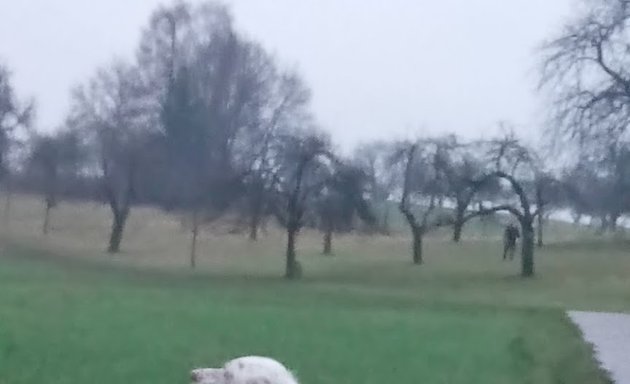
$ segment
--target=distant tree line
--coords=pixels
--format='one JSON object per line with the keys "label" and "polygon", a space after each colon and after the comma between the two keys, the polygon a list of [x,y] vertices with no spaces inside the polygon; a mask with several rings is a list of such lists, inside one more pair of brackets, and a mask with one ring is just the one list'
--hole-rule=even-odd
{"label": "distant tree line", "polygon": [[380,141],[360,145],[351,156],[342,156],[319,127],[311,109],[311,92],[300,74],[279,64],[261,45],[236,31],[230,10],[218,3],[190,4],[182,1],[156,9],[145,27],[134,60],[113,60],[72,91],[71,109],[63,126],[45,133],[33,129],[34,103],[17,98],[7,65],[0,66],[0,181],[7,191],[18,189],[43,196],[42,233],[49,233],[50,213],[61,199],[82,199],[102,202],[110,207],[112,220],[107,252],[116,253],[121,249],[128,217],[140,203],[190,217],[190,266],[195,268],[200,227],[229,215],[239,217],[252,241],[257,241],[261,227],[270,221],[286,229],[286,278],[299,278],[302,270],[295,251],[300,231],[314,227],[323,233],[323,254],[333,254],[333,234],[360,230],[372,234],[389,235],[392,209],[400,210],[412,235],[411,252],[413,264],[422,264],[424,235],[439,227],[452,227],[452,241],[460,243],[467,222],[503,211],[520,225],[522,236],[522,276],[533,276],[535,247],[544,245],[544,224],[553,210],[569,209],[578,223],[583,216],[598,219],[600,232],[616,230],[620,218],[630,210],[630,147],[625,129],[630,118],[630,79],[626,29],[628,17],[627,1],[600,1],[567,25],[560,35],[544,45],[541,87],[549,89],[553,99],[554,124],[545,137],[545,151],[529,146],[508,128],[491,140],[465,141],[453,135],[398,141]]}

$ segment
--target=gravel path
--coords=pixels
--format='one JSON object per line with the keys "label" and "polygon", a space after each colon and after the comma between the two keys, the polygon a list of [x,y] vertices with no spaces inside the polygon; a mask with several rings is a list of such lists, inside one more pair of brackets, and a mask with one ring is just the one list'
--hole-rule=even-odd
{"label": "gravel path", "polygon": [[616,384],[630,384],[630,315],[625,314],[609,313],[583,312],[571,311],[567,313],[571,319],[581,330],[586,341],[594,345],[597,360],[601,363],[602,367],[610,373],[610,376]]}

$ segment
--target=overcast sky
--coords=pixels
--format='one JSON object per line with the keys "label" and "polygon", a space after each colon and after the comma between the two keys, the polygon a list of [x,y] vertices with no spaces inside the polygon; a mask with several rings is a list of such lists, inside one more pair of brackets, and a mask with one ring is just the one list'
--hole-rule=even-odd
{"label": "overcast sky", "polygon": [[[231,0],[238,29],[261,42],[286,65],[297,66],[314,91],[314,110],[323,127],[331,132],[336,141],[347,149],[360,142],[376,138],[419,136],[423,134],[454,132],[471,137],[492,134],[499,119],[513,122],[524,135],[532,136],[544,121],[545,108],[536,90],[536,47],[559,28],[570,12],[571,0]],[[67,111],[69,88],[89,77],[97,67],[110,61],[114,55],[132,57],[142,27],[160,0],[0,0],[0,58],[12,67],[16,86],[21,94],[34,96],[38,103],[38,128],[51,129],[61,124]]]}

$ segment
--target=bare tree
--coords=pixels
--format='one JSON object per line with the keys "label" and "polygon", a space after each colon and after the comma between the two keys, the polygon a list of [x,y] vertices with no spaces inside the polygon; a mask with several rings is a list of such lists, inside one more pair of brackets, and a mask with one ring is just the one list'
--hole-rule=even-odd
{"label": "bare tree", "polygon": [[537,245],[539,248],[544,246],[544,233],[545,221],[553,209],[562,206],[564,202],[564,190],[558,179],[549,172],[539,168],[535,175],[533,187],[534,191],[536,210],[536,217],[537,223],[536,227],[537,233]]}
{"label": "bare tree", "polygon": [[287,232],[286,265],[285,277],[289,279],[298,279],[303,271],[296,257],[296,244],[297,236],[313,212],[316,198],[329,182],[334,172],[333,166],[334,158],[331,152],[329,141],[320,135],[311,133],[303,134],[297,134],[284,136],[281,143],[282,147],[278,153],[282,158],[281,166],[277,174],[277,200],[275,212],[281,224],[285,227]]}
{"label": "bare tree", "polygon": [[436,170],[442,174],[446,181],[445,197],[449,199],[454,203],[453,232],[453,242],[460,242],[464,225],[472,219],[478,216],[478,211],[470,209],[474,198],[482,193],[487,197],[497,190],[497,185],[490,180],[485,180],[483,185],[478,185],[473,181],[481,176],[484,171],[482,156],[477,149],[480,143],[461,143],[454,134],[433,140],[436,150],[435,161]]}
{"label": "bare tree", "polygon": [[291,115],[308,103],[308,92],[297,75],[279,71],[276,64],[260,45],[241,36],[234,29],[231,16],[225,7],[217,3],[195,4],[179,3],[172,7],[158,9],[144,35],[139,54],[139,61],[146,77],[146,83],[159,107],[164,135],[166,181],[164,186],[168,193],[169,206],[181,207],[192,214],[190,265],[194,268],[196,261],[196,243],[200,224],[219,218],[235,201],[250,197],[252,237],[257,237],[258,226],[265,211],[267,191],[270,187],[273,166],[270,159],[273,155],[271,148],[277,130]]}
{"label": "bare tree", "polygon": [[319,226],[324,235],[323,242],[323,255],[333,255],[332,239],[335,232],[347,232],[353,229],[355,220],[358,219],[370,226],[374,226],[375,218],[364,196],[368,179],[365,174],[357,167],[337,163],[333,175],[316,198],[316,213],[318,217]]}
{"label": "bare tree", "polygon": [[602,167],[601,160],[595,159],[583,158],[565,170],[559,182],[562,190],[566,205],[573,211],[574,219],[576,223],[584,216],[588,216],[599,219],[600,223],[598,233],[603,233],[609,230],[614,230],[619,217],[630,209],[629,183],[630,177],[626,168],[627,160],[627,155],[622,154],[627,151],[622,149],[619,153],[617,166],[606,165]]}
{"label": "bare tree", "polygon": [[70,131],[64,131],[49,135],[37,135],[31,138],[31,147],[28,162],[28,169],[36,174],[37,184],[44,197],[44,214],[42,226],[42,234],[47,235],[49,230],[50,216],[51,210],[58,204],[60,184],[76,177],[81,165],[82,153],[80,140],[76,132]]}
{"label": "bare tree", "polygon": [[141,158],[146,143],[147,133],[155,124],[155,117],[151,112],[143,89],[137,80],[138,74],[135,68],[122,62],[116,62],[109,67],[99,70],[96,75],[88,84],[76,89],[73,95],[73,107],[70,119],[70,124],[83,132],[96,158],[94,160],[101,177],[104,196],[110,207],[113,216],[108,252],[113,253],[119,252],[124,229],[135,197],[135,178],[141,164]]}
{"label": "bare tree", "polygon": [[410,228],[412,236],[412,258],[414,264],[421,264],[423,260],[423,239],[425,234],[434,228],[452,224],[452,218],[437,210],[440,197],[444,195],[446,189],[445,178],[438,165],[438,152],[439,144],[434,141],[419,141],[402,143],[392,159],[397,163],[402,165],[402,192],[399,207]]}
{"label": "bare tree", "polygon": [[391,210],[396,208],[390,201],[392,194],[395,189],[397,181],[395,172],[391,172],[390,158],[392,151],[391,144],[383,141],[378,141],[359,146],[354,154],[353,161],[363,172],[366,176],[368,180],[366,194],[371,206],[376,216],[376,225],[382,234],[389,235],[391,231],[390,226],[390,222]]}
{"label": "bare tree", "polygon": [[5,201],[5,220],[8,220],[11,201],[12,190],[11,189],[10,155],[21,143],[20,136],[28,132],[20,132],[30,130],[31,125],[35,110],[34,101],[27,102],[19,100],[15,90],[11,81],[11,73],[6,65],[0,64],[0,181],[4,184],[6,192]]}
{"label": "bare tree", "polygon": [[278,70],[273,63],[269,62],[261,67],[267,67],[267,73],[264,79],[266,99],[261,104],[254,123],[256,129],[251,132],[246,153],[243,157],[248,164],[244,167],[248,169],[246,180],[247,191],[245,195],[245,205],[243,215],[249,220],[249,239],[255,241],[258,236],[258,230],[266,215],[271,214],[270,203],[274,188],[278,155],[276,151],[282,136],[289,132],[294,124],[299,124],[309,119],[309,110],[311,97],[310,92],[298,73]]}
{"label": "bare tree", "polygon": [[610,143],[606,152],[598,158],[596,164],[596,172],[604,189],[608,193],[608,198],[602,202],[602,207],[605,213],[602,216],[602,223],[605,224],[603,229],[608,229],[613,232],[617,230],[617,224],[619,219],[622,215],[630,210],[629,201],[630,203],[630,144],[626,142],[620,141],[618,142]]}
{"label": "bare tree", "polygon": [[511,132],[504,136],[489,142],[489,155],[490,163],[494,165],[494,170],[488,170],[486,174],[474,181],[476,185],[480,187],[488,180],[498,180],[506,183],[515,198],[509,200],[503,204],[499,204],[488,208],[480,207],[478,214],[487,215],[496,212],[507,212],[517,219],[520,225],[522,234],[521,267],[521,276],[530,277],[535,274],[534,257],[534,246],[535,242],[534,225],[534,220],[538,213],[532,206],[532,199],[525,186],[528,181],[534,179],[535,169],[531,151],[523,145],[519,141]]}
{"label": "bare tree", "polygon": [[630,53],[627,48],[630,43],[630,38],[627,32],[630,25],[630,3],[626,0],[593,0],[584,3],[578,15],[567,23],[557,36],[544,44],[542,51],[542,61],[541,86],[550,91],[553,99],[554,131],[556,138],[573,138],[583,156],[587,149],[599,157],[604,156],[617,143],[628,141],[626,133],[630,117]]}
{"label": "bare tree", "polygon": [[6,175],[6,163],[8,154],[12,144],[16,140],[15,135],[19,133],[18,130],[31,128],[30,127],[34,113],[34,104],[32,101],[26,102],[20,101],[17,96],[11,81],[11,74],[8,68],[0,62],[0,173],[0,177]]}

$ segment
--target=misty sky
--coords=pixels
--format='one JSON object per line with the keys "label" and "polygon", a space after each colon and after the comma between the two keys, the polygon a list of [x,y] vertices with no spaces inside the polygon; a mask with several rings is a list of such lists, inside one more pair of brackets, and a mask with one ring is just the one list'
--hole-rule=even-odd
{"label": "misty sky", "polygon": [[[333,134],[335,141],[347,149],[357,143],[376,138],[409,137],[442,132],[457,132],[469,137],[492,134],[499,119],[513,122],[524,135],[532,136],[544,122],[545,107],[536,91],[537,71],[536,47],[557,30],[570,12],[571,0],[228,0],[232,7],[238,28],[270,49],[285,65],[298,67],[314,91],[314,110],[322,126]],[[98,66],[108,63],[114,55],[131,58],[139,39],[140,30],[160,0],[0,0],[0,58],[12,68],[19,94],[34,96],[38,103],[38,128],[53,129],[61,124],[67,111],[70,87],[88,78]]]}

